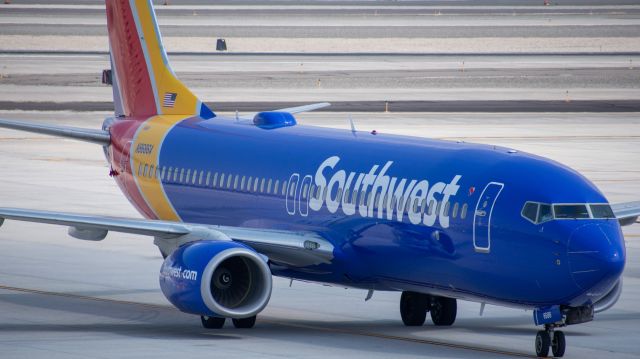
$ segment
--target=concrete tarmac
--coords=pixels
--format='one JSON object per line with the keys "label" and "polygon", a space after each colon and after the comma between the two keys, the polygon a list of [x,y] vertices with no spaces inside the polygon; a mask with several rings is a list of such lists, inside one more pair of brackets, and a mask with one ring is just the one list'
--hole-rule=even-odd
{"label": "concrete tarmac", "polygon": [[[509,56],[449,55],[414,55],[398,54],[394,56],[324,55],[231,55],[172,55],[171,60],[177,74],[201,98],[208,103],[231,102],[309,102],[338,101],[342,102],[391,101],[552,101],[558,102],[585,101],[640,100],[640,56],[606,55],[513,55]],[[49,54],[0,54],[0,100],[7,102],[112,102],[111,87],[100,84],[102,70],[109,67],[108,55],[82,55],[70,53]],[[351,106],[341,109],[347,111],[378,111],[380,106],[370,109]],[[430,111],[427,106],[403,110]],[[33,109],[28,107],[7,106],[2,108]],[[454,105],[448,110],[465,111]],[[572,111],[585,111],[574,107]],[[62,109],[77,109],[67,106]]]}
{"label": "concrete tarmac", "polygon": [[[532,357],[535,332],[530,312],[488,305],[482,318],[477,303],[460,302],[458,320],[452,328],[436,328],[429,324],[421,328],[404,328],[398,316],[398,293],[376,292],[371,301],[364,303],[365,291],[294,282],[291,288],[287,279],[276,279],[272,300],[253,330],[237,330],[229,325],[218,331],[203,330],[197,317],[180,313],[171,308],[158,289],[158,272],[162,260],[150,238],[111,233],[103,242],[86,242],[69,238],[64,227],[6,221],[0,231],[0,352],[3,358],[203,357],[213,355],[226,358],[269,357],[327,358],[332,357],[375,358],[403,357],[465,358]],[[546,156],[575,168],[600,187],[612,203],[640,199],[640,168],[636,162],[640,154],[640,121],[637,113],[621,114],[382,114],[354,113],[352,117],[358,130],[394,133],[496,144]],[[3,169],[0,179],[0,205],[139,218],[109,177],[100,146],[3,129],[0,133],[0,159]],[[614,308],[597,316],[594,322],[566,328],[568,343],[566,358],[637,358],[640,351],[640,306],[640,224],[624,228],[628,257],[622,297]],[[97,128],[107,113],[1,111],[0,118],[30,119],[38,122]],[[312,113],[299,116],[300,123],[348,129],[347,113]]]}

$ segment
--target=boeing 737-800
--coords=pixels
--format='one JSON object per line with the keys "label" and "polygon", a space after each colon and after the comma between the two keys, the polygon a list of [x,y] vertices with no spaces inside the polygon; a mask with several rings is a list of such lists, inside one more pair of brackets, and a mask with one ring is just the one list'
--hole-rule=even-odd
{"label": "boeing 737-800", "polygon": [[296,125],[295,113],[321,108],[325,103],[257,113],[251,117],[225,118],[216,114],[179,81],[169,65],[150,0],[106,0],[106,7],[116,116],[106,119],[101,130],[74,128],[1,120],[0,126],[86,141],[103,146],[111,175],[130,202],[147,219],[129,219],[0,207],[0,218],[69,226],[69,235],[84,240],[103,240],[109,231],[152,236],[165,259],[160,270],[160,288],[168,300],[181,311],[199,315],[205,328],[221,328],[229,317],[236,327],[252,327],[271,297],[272,275],[374,291],[401,291],[400,314],[405,326],[422,326],[429,312],[435,326],[450,326],[455,322],[458,299],[533,310],[534,324],[545,327],[536,334],[536,355],[563,357],[566,336],[557,328],[592,321],[595,313],[611,308],[620,296],[626,248],[620,226],[635,223],[640,213],[640,201],[611,205],[595,185],[574,170],[548,159],[502,147]]}

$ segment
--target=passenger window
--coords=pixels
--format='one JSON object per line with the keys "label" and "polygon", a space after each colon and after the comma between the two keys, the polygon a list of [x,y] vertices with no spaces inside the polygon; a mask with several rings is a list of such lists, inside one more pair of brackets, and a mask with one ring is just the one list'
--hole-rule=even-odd
{"label": "passenger window", "polygon": [[586,205],[582,204],[577,204],[573,205],[554,205],[554,211],[556,219],[581,219],[590,218]]}
{"label": "passenger window", "polygon": [[538,203],[528,202],[527,201],[524,205],[521,213],[524,218],[535,224],[537,220],[538,207],[539,205]]}
{"label": "passenger window", "polygon": [[247,189],[250,193],[252,184],[253,180],[252,182],[252,177],[250,177],[252,176],[248,177],[246,189]]}
{"label": "passenger window", "polygon": [[456,202],[453,207],[452,212],[452,218],[456,218],[458,214],[459,204]]}
{"label": "passenger window", "polygon": [[191,181],[192,184],[195,185],[197,177],[197,170],[195,170],[194,169],[193,174]]}
{"label": "passenger window", "polygon": [[148,174],[150,178],[153,178],[154,176],[154,165],[150,165]]}
{"label": "passenger window", "polygon": [[160,176],[161,180],[164,180],[166,175],[166,167],[164,166],[162,166],[162,168]]}
{"label": "passenger window", "polygon": [[271,191],[272,181],[272,179],[269,179],[267,185],[266,193],[267,191],[268,195]]}
{"label": "passenger window", "polygon": [[435,201],[433,200],[432,199],[429,203],[428,211],[428,215],[430,216],[434,214],[433,213],[435,208]]}
{"label": "passenger window", "polygon": [[239,179],[239,175],[235,175],[234,178],[234,180],[233,189],[236,190],[238,189]]}
{"label": "passenger window", "polygon": [[190,182],[191,169],[187,169],[186,173],[185,182],[186,183],[188,184],[189,180]]}
{"label": "passenger window", "polygon": [[602,219],[608,219],[615,218],[615,216],[609,204],[592,204],[590,206],[593,217],[593,218]]}
{"label": "passenger window", "polygon": [[283,181],[282,186],[282,195],[284,196],[286,194],[287,182],[288,181]]}
{"label": "passenger window", "polygon": [[233,179],[233,175],[231,174],[230,173],[227,177],[227,182],[226,187],[227,189],[231,189],[231,184]]}
{"label": "passenger window", "polygon": [[211,172],[209,171],[208,170],[206,178],[205,185],[206,186],[208,187],[210,184],[211,176]]}
{"label": "passenger window", "polygon": [[292,185],[289,192],[289,196],[292,197],[295,195],[295,187]]}
{"label": "passenger window", "polygon": [[258,192],[259,178],[255,178],[254,180],[254,184],[253,191],[257,193]]}
{"label": "passenger window", "polygon": [[212,182],[212,187],[214,187],[215,188],[218,184],[218,173],[216,172],[215,171]]}
{"label": "passenger window", "polygon": [[220,174],[219,184],[219,188],[223,188],[224,187],[225,179],[225,174],[223,173]]}
{"label": "passenger window", "polygon": [[198,184],[201,185],[202,185],[204,172],[201,169],[200,174],[198,180]]}
{"label": "passenger window", "polygon": [[450,204],[450,202],[446,202],[444,206],[443,215],[446,216],[444,217],[449,216]]}
{"label": "passenger window", "polygon": [[261,178],[260,185],[260,192],[263,193],[264,193],[265,189],[265,178]]}
{"label": "passenger window", "polygon": [[306,183],[303,187],[302,198],[305,199],[307,198],[308,191],[308,187],[309,188],[307,184]]}
{"label": "passenger window", "polygon": [[464,203],[462,206],[460,215],[460,219],[465,219],[467,214],[468,207],[467,203]]}
{"label": "passenger window", "polygon": [[553,216],[551,210],[551,206],[547,204],[540,204],[539,207],[538,215],[537,219],[537,223],[541,223],[552,220]]}
{"label": "passenger window", "polygon": [[179,182],[182,183],[184,182],[184,172],[185,174],[184,168],[181,168],[180,171],[180,175]]}
{"label": "passenger window", "polygon": [[246,176],[242,176],[240,184],[240,190],[243,191],[244,191],[245,186]]}

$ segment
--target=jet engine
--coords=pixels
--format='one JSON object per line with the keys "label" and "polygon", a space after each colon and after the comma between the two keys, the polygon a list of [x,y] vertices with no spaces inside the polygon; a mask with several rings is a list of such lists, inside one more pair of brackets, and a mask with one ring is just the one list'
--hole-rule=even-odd
{"label": "jet engine", "polygon": [[166,298],[181,311],[198,315],[237,318],[251,317],[263,310],[270,298],[272,287],[272,276],[265,258],[250,248],[238,242],[202,240],[184,244],[167,257],[163,263],[160,274],[160,287]]}
{"label": "jet engine", "polygon": [[620,278],[609,292],[603,297],[594,303],[594,312],[597,313],[605,311],[609,309],[614,306],[620,297],[622,290],[622,278]]}

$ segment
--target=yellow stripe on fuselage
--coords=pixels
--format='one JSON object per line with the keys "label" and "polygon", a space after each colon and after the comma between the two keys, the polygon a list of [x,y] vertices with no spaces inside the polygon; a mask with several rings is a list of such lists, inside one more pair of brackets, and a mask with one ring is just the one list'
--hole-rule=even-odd
{"label": "yellow stripe on fuselage", "polygon": [[[161,113],[168,115],[174,115],[199,114],[198,106],[199,101],[195,95],[183,84],[177,79],[169,68],[168,60],[164,49],[160,39],[160,35],[150,4],[147,0],[135,0],[135,4],[141,27],[143,32],[144,42],[152,69],[150,69],[150,74],[155,80],[157,92],[156,97]],[[164,96],[168,93],[176,93],[175,104],[171,107],[164,107],[163,102]]]}
{"label": "yellow stripe on fuselage", "polygon": [[184,116],[171,115],[153,116],[145,122],[138,131],[131,148],[132,156],[132,171],[139,189],[147,203],[156,214],[159,219],[168,220],[179,221],[180,219],[165,193],[160,176],[163,173],[158,169],[160,150],[164,139],[168,133],[174,126],[185,118]]}

